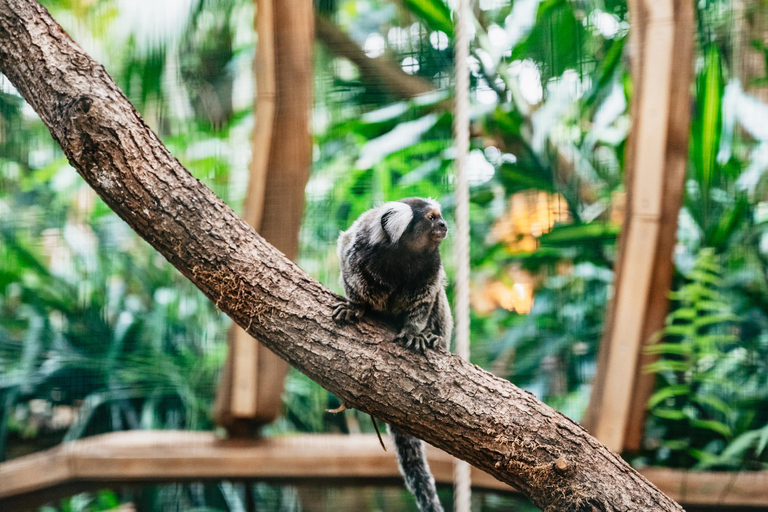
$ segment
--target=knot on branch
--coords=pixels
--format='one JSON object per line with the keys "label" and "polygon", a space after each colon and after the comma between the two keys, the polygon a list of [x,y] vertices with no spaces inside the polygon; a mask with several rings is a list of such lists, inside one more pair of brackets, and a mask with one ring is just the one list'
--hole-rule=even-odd
{"label": "knot on branch", "polygon": [[79,53],[72,58],[72,62],[73,66],[79,70],[84,71],[90,70],[92,66],[91,65],[91,60],[85,54]]}
{"label": "knot on branch", "polygon": [[74,109],[77,114],[83,115],[88,113],[93,105],[94,101],[91,97],[87,96],[82,96],[76,100],[74,104]]}
{"label": "knot on branch", "polygon": [[570,467],[567,461],[559,457],[553,464],[553,468],[556,473],[564,477],[568,471]]}

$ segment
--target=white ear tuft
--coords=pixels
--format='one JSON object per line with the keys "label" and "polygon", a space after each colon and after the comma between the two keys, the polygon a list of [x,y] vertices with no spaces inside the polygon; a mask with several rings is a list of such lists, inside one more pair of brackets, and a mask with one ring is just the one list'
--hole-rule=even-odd
{"label": "white ear tuft", "polygon": [[430,197],[426,199],[426,201],[430,207],[438,211],[439,212],[441,212],[441,206],[439,202],[434,199]]}
{"label": "white ear tuft", "polygon": [[413,210],[409,205],[399,202],[388,202],[378,208],[378,213],[375,217],[374,225],[372,227],[371,238],[373,243],[377,243],[382,242],[388,239],[393,243],[397,243],[413,219]]}

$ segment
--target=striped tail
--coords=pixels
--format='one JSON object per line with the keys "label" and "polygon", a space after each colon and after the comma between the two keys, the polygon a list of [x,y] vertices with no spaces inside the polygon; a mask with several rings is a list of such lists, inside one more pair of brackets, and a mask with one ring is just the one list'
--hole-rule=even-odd
{"label": "striped tail", "polygon": [[388,425],[387,429],[394,442],[400,471],[404,478],[407,489],[414,495],[420,512],[443,512],[443,508],[438,499],[435,482],[426,459],[424,441],[398,431]]}

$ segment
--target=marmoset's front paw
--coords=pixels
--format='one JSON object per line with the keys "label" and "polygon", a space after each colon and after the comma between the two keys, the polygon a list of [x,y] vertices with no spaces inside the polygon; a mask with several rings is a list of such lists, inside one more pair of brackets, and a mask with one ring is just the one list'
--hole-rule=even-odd
{"label": "marmoset's front paw", "polygon": [[332,315],[334,321],[340,324],[352,324],[357,323],[363,314],[364,310],[360,305],[347,301],[339,301],[334,305],[334,309]]}
{"label": "marmoset's front paw", "polygon": [[440,343],[441,337],[429,331],[425,331],[415,334],[405,329],[396,337],[396,341],[403,343],[406,348],[411,348],[418,352],[423,353],[428,349],[432,349]]}

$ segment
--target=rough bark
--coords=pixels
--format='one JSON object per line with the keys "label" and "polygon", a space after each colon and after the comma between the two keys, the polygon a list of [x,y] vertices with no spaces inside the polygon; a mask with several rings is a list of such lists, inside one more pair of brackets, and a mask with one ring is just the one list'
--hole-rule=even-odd
{"label": "rough bark", "polygon": [[366,319],[356,326],[339,327],[331,320],[331,308],[338,297],[311,278],[267,243],[204,185],[189,174],[165,148],[100,65],[85,54],[39,4],[31,0],[0,0],[0,69],[38,113],[75,168],[112,209],[240,325],[283,358],[343,400],[346,405],[370,413],[470,463],[521,490],[536,505],[548,511],[662,511],[683,510],[577,424],[516,387],[451,354],[439,351],[419,356],[392,342],[394,330]]}

